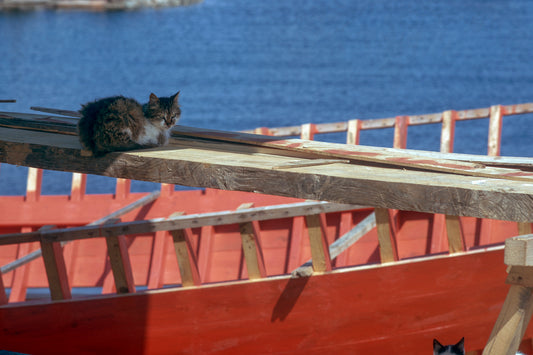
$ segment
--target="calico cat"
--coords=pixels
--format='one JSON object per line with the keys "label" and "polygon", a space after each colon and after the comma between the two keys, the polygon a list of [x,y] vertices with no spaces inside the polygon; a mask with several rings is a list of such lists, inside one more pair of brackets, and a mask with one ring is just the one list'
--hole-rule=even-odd
{"label": "calico cat", "polygon": [[120,96],[109,97],[85,104],[80,111],[82,116],[78,124],[78,131],[81,143],[84,147],[92,152],[94,156],[100,156],[111,151],[121,151],[142,148],[162,146],[168,143],[171,128],[176,124],[180,117],[181,112],[178,100],[179,92],[172,96],[158,98],[154,93],[150,94],[149,102],[143,105],[133,99]]}
{"label": "calico cat", "polygon": [[433,354],[436,355],[463,355],[465,354],[464,343],[464,336],[457,344],[453,345],[449,345],[443,346],[440,342],[435,339],[433,341]]}

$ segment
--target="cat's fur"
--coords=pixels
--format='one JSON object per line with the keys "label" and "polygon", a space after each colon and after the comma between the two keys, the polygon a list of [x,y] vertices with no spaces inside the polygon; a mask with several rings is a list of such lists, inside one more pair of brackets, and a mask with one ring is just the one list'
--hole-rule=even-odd
{"label": "cat's fur", "polygon": [[159,98],[152,93],[147,104],[142,105],[133,99],[120,96],[109,97],[85,104],[80,111],[82,116],[78,124],[78,131],[81,144],[96,156],[100,156],[108,152],[167,145],[171,129],[179,120],[181,113],[178,101],[179,92],[172,96]]}
{"label": "cat's fur", "polygon": [[438,340],[434,339],[433,342],[433,354],[436,355],[463,355],[465,354],[464,343],[464,336],[457,344],[453,345],[447,345],[445,346],[441,344]]}

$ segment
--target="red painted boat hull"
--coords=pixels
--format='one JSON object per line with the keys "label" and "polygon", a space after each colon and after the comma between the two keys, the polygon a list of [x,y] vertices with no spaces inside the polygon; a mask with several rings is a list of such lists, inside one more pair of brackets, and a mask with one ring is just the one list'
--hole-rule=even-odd
{"label": "red painted boat hull", "polygon": [[[407,354],[427,354],[431,349],[433,336],[445,342],[453,342],[464,336],[468,350],[483,349],[509,288],[503,281],[506,275],[502,248],[494,250],[477,252],[454,256],[439,256],[421,261],[415,260],[386,265],[347,269],[308,278],[292,279],[285,277],[204,286],[196,288],[159,290],[123,296],[108,296],[85,300],[74,300],[32,305],[9,305],[0,308],[0,343],[3,349],[33,354],[126,353],[130,354],[267,353],[294,353]],[[529,328],[526,337],[533,334]]]}

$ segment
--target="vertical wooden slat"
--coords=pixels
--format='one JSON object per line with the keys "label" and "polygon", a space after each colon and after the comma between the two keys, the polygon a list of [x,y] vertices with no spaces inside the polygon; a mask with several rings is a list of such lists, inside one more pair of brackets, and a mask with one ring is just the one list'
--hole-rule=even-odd
{"label": "vertical wooden slat", "polygon": [[397,116],[395,119],[394,140],[393,144],[394,148],[406,149],[407,141],[407,133],[409,117],[407,116]]}
{"label": "vertical wooden slat", "polygon": [[[124,236],[118,236],[106,235],[105,237],[112,271],[113,273],[114,280],[117,293],[131,293],[135,292],[132,269]],[[117,222],[120,219],[111,219],[106,224]]]}
{"label": "vertical wooden slat", "polygon": [[500,105],[495,105],[490,108],[489,130],[488,139],[488,156],[500,156],[501,140],[502,125],[503,111],[503,107]]}
{"label": "vertical wooden slat", "polygon": [[[27,284],[28,280],[30,263],[25,265],[21,266],[13,271],[13,277],[11,285],[11,289],[9,297],[9,302],[23,302],[26,298]],[[17,255],[17,259],[18,259],[30,253],[32,249],[33,243],[22,243],[18,245]],[[27,227],[22,227],[21,230],[22,233],[31,232],[33,228]]]}
{"label": "vertical wooden slat", "polygon": [[309,140],[313,140],[314,139],[314,135],[316,132],[316,125],[311,123],[306,123],[308,124],[303,124],[301,127],[301,139]]}
{"label": "vertical wooden slat", "polygon": [[[341,212],[341,215],[339,225],[339,229],[338,234],[339,238],[344,235],[351,230],[353,226],[352,219],[352,212]],[[334,265],[338,267],[348,265],[349,257],[349,252],[343,252],[338,257],[333,260]]]}
{"label": "vertical wooden slat", "polygon": [[125,199],[129,196],[131,187],[131,180],[121,178],[117,178],[116,181],[115,198],[120,199]]}
{"label": "vertical wooden slat", "polygon": [[322,272],[331,271],[332,267],[326,235],[324,228],[326,227],[322,225],[320,215],[307,215],[305,218],[307,226],[310,243],[312,259],[313,269],[314,272]]}
{"label": "vertical wooden slat", "polygon": [[288,255],[288,260],[286,268],[283,272],[288,272],[294,270],[304,262],[304,258],[302,254],[304,238],[303,239],[305,221],[303,216],[297,216],[293,217],[289,243],[288,247],[289,249],[287,253]]}
{"label": "vertical wooden slat", "polygon": [[392,262],[398,260],[398,255],[396,243],[395,239],[391,236],[390,219],[389,221],[390,216],[388,210],[383,208],[375,208],[377,231],[380,251],[381,261],[383,263]]}
{"label": "vertical wooden slat", "polygon": [[[446,231],[448,240],[449,252],[451,254],[464,251],[466,250],[460,219],[456,216],[445,216]],[[457,118],[457,112],[453,110],[443,112],[443,120],[441,134],[440,151],[444,153],[449,153],[453,152],[455,125]],[[435,217],[439,219],[443,217]]]}
{"label": "vertical wooden slat", "polygon": [[[63,253],[63,249],[60,242],[49,242],[43,239],[40,241],[42,255],[48,280],[51,297],[52,300],[71,299],[71,292]],[[40,229],[43,230],[47,230],[53,228],[52,226],[46,226]]]}
{"label": "vertical wooden slat", "polygon": [[[488,140],[488,147],[487,154],[490,156],[500,156],[501,137],[503,118],[503,107],[500,105],[495,105],[490,107],[490,109]],[[489,219],[482,219],[481,222],[480,235],[479,240],[481,245],[486,245],[492,243],[493,225],[493,221]]]}
{"label": "vertical wooden slat", "polygon": [[362,121],[358,119],[348,120],[347,139],[347,144],[353,144],[358,145],[360,140],[361,122]]}
{"label": "vertical wooden slat", "polygon": [[531,227],[533,225],[530,223],[517,223],[518,231],[518,235],[532,234],[532,229]]}
{"label": "vertical wooden slat", "polygon": [[198,261],[199,271],[201,278],[202,282],[208,282],[210,279],[210,271],[213,248],[214,238],[214,233],[215,231],[213,226],[205,226],[201,228],[199,246],[199,250]]}
{"label": "vertical wooden slat", "polygon": [[86,174],[77,173],[73,173],[72,175],[72,179],[70,199],[72,201],[79,201],[83,200],[84,197],[86,192],[86,184],[87,178]]}
{"label": "vertical wooden slat", "polygon": [[37,202],[41,195],[43,170],[35,168],[29,168],[28,171],[27,181],[26,194],[26,202]]}
{"label": "vertical wooden slat", "polygon": [[163,286],[163,276],[164,270],[165,258],[167,254],[167,241],[169,234],[167,231],[158,231],[155,232],[151,256],[150,261],[150,268],[149,270],[147,288],[150,289],[154,289],[159,288]]}
{"label": "vertical wooden slat", "polygon": [[[248,278],[252,280],[266,277],[266,270],[262,250],[258,233],[260,232],[254,228],[252,221],[239,224],[240,234],[241,234],[242,246],[248,274]],[[237,208],[239,210],[253,207],[253,203],[244,203]]]}
{"label": "vertical wooden slat", "polygon": [[446,215],[446,228],[448,237],[449,253],[452,254],[465,251],[466,249],[465,243],[462,235],[463,235],[460,222],[458,216]]}
{"label": "vertical wooden slat", "polygon": [[[172,236],[176,255],[183,287],[187,287],[196,286],[201,284],[201,280],[195,255],[192,246],[191,239],[192,235],[190,229],[186,229],[184,230],[174,230],[170,232]],[[182,212],[178,212],[171,215],[171,217],[184,214]]]}
{"label": "vertical wooden slat", "polygon": [[440,152],[449,153],[453,152],[454,140],[455,124],[457,117],[457,112],[453,110],[443,112],[441,135],[440,148]]}

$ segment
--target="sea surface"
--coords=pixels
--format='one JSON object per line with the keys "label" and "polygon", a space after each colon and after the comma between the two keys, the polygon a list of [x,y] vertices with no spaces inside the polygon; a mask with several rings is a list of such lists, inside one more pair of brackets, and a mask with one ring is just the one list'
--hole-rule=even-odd
{"label": "sea surface", "polygon": [[[16,99],[17,103],[0,103],[0,111],[30,112],[30,105],[78,110],[82,103],[106,96],[121,94],[146,102],[151,91],[164,97],[181,90],[182,125],[240,131],[265,125],[270,127],[416,114],[485,107],[493,105],[533,102],[533,2],[525,0],[400,0],[276,0],[260,1],[238,0],[206,0],[194,6],[114,12],[56,11],[0,12],[0,99]],[[532,115],[521,115],[504,118],[502,155],[533,157]],[[486,154],[488,123],[484,120],[457,123],[455,152]],[[0,195],[24,195],[27,168],[0,164]],[[438,150],[440,127],[432,126],[409,128],[408,148]],[[70,174],[46,171],[44,175],[43,194],[69,194]],[[362,133],[361,145],[392,146],[392,129]],[[90,176],[87,193],[112,193],[114,179]],[[133,191],[153,191],[158,184],[134,181]],[[343,143],[345,134],[331,134],[323,139]]]}

